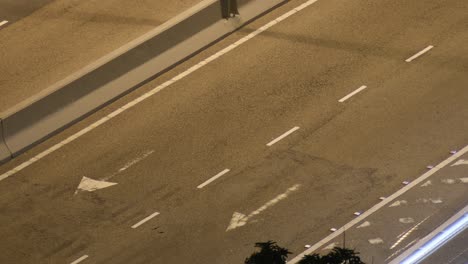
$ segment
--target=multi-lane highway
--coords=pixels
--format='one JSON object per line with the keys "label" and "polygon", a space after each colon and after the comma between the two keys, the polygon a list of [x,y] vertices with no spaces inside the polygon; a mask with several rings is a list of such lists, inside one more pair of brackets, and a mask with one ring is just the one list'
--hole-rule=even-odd
{"label": "multi-lane highway", "polygon": [[297,254],[303,251],[305,244],[312,244],[328,234],[331,227],[339,227],[353,218],[353,212],[365,210],[400,188],[402,181],[415,179],[430,165],[445,159],[449,151],[468,144],[467,72],[468,68],[468,3],[462,0],[392,1],[341,0],[309,1],[310,5],[274,24],[274,20],[305,2],[293,0],[264,16],[165,74],[0,168],[0,228],[2,253],[0,263],[239,263],[254,250],[253,243],[272,239]]}
{"label": "multi-lane highway", "polygon": [[201,1],[199,0],[188,0],[180,1],[160,0],[156,1],[148,0],[129,1],[123,0],[33,0],[0,0],[0,21],[10,21],[0,27],[0,90],[2,94],[0,98],[0,114],[32,96],[42,92],[57,82],[158,26]]}

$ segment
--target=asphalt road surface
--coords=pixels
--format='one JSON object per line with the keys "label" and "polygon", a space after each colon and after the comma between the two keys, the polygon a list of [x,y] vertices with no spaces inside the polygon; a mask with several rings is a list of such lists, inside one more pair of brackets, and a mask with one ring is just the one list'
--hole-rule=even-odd
{"label": "asphalt road surface", "polygon": [[[0,205],[1,263],[241,263],[254,249],[254,242],[274,240],[296,253],[328,234],[330,227],[341,226],[353,217],[353,212],[372,207],[378,199],[399,190],[402,181],[417,178],[429,165],[442,161],[450,150],[464,147],[468,141],[467,75],[468,65],[468,4],[465,0],[389,1],[364,1],[320,0],[311,5],[98,127],[0,182]],[[6,172],[152,89],[302,3],[293,0],[201,53],[187,62],[0,168],[0,172]],[[93,191],[77,190],[84,177],[118,184]],[[431,45],[432,49],[409,62],[404,61]],[[292,132],[273,144],[266,145],[287,131]],[[340,100],[362,86],[367,86],[345,100]],[[225,173],[205,185],[201,185],[220,172]],[[94,187],[89,179],[83,189]]]}

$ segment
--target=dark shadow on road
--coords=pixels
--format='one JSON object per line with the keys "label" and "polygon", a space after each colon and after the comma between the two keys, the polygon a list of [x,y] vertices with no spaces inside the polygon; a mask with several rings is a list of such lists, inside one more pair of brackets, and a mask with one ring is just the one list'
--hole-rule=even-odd
{"label": "dark shadow on road", "polygon": [[[114,24],[121,25],[125,24],[132,25],[142,25],[157,26],[163,23],[160,19],[150,18],[123,16],[103,13],[99,11],[93,12],[68,11],[77,6],[72,6],[56,12],[49,12],[41,18],[44,20],[57,20],[58,23],[61,19],[65,19],[92,23],[109,24]],[[16,20],[29,15],[39,9],[49,4],[53,0],[0,0],[0,18],[8,18],[11,20]]]}
{"label": "dark shadow on road", "polygon": [[[314,37],[269,30],[271,31],[263,31],[259,36],[278,39],[292,42],[296,42],[314,46],[318,48],[325,48],[351,52],[359,54],[366,57],[370,56],[383,57],[391,60],[403,62],[420,50],[413,50],[401,49],[390,47],[371,45],[360,42],[354,42],[330,39],[322,39]],[[425,58],[425,63],[429,62],[438,67],[449,67],[458,70],[468,70],[468,57],[456,56],[438,56],[429,53]],[[253,32],[256,30],[244,27],[239,31],[248,34]]]}
{"label": "dark shadow on road", "polygon": [[78,12],[74,12],[75,17],[48,17],[48,19],[63,19],[63,18],[92,23],[105,24],[130,25],[146,25],[155,27],[160,25],[164,22],[154,18],[148,19],[150,18],[135,17],[125,16],[121,16],[109,14],[97,13]]}
{"label": "dark shadow on road", "polygon": [[0,19],[6,19],[12,21],[18,20],[23,17],[27,16],[37,10],[48,4],[54,0],[0,0]]}

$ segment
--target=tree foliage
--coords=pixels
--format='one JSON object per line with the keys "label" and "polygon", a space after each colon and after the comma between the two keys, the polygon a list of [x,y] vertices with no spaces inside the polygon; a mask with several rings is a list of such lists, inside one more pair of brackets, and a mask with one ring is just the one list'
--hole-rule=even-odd
{"label": "tree foliage", "polygon": [[[300,260],[298,264],[366,264],[358,257],[359,253],[354,250],[346,248],[335,247],[326,255],[322,256],[318,254],[306,255]],[[260,248],[260,251],[254,253],[249,257],[245,259],[245,264],[285,264],[289,254],[291,254],[288,249],[280,247],[273,241],[269,241],[265,242],[259,242],[255,244],[255,247]]]}
{"label": "tree foliage", "polygon": [[351,249],[345,248],[335,247],[331,252],[326,255],[321,256],[317,254],[307,255],[297,264],[366,264],[361,261],[360,257],[358,256],[359,252],[357,252]]}
{"label": "tree foliage", "polygon": [[270,241],[265,242],[257,242],[254,247],[260,248],[260,251],[254,253],[249,257],[245,260],[245,264],[285,264],[288,256],[288,254],[292,254],[288,250],[277,245],[276,242]]}

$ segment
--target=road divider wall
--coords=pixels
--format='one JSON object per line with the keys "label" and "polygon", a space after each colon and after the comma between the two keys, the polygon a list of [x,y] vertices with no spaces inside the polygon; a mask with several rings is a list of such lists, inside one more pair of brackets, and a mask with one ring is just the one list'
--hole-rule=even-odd
{"label": "road divider wall", "polygon": [[0,120],[0,163],[1,163],[10,159],[11,158],[11,154],[9,150],[6,145],[3,135],[3,123],[1,119]]}
{"label": "road divider wall", "polygon": [[100,108],[141,85],[146,81],[154,78],[266,12],[288,0],[238,0],[238,7],[240,15],[234,18],[226,19],[221,18],[221,6],[219,0],[205,0],[137,39],[114,51],[38,94],[8,110],[0,115],[3,120],[3,137],[4,141],[0,142],[0,159],[5,156],[16,156],[38,143],[55,134]]}

